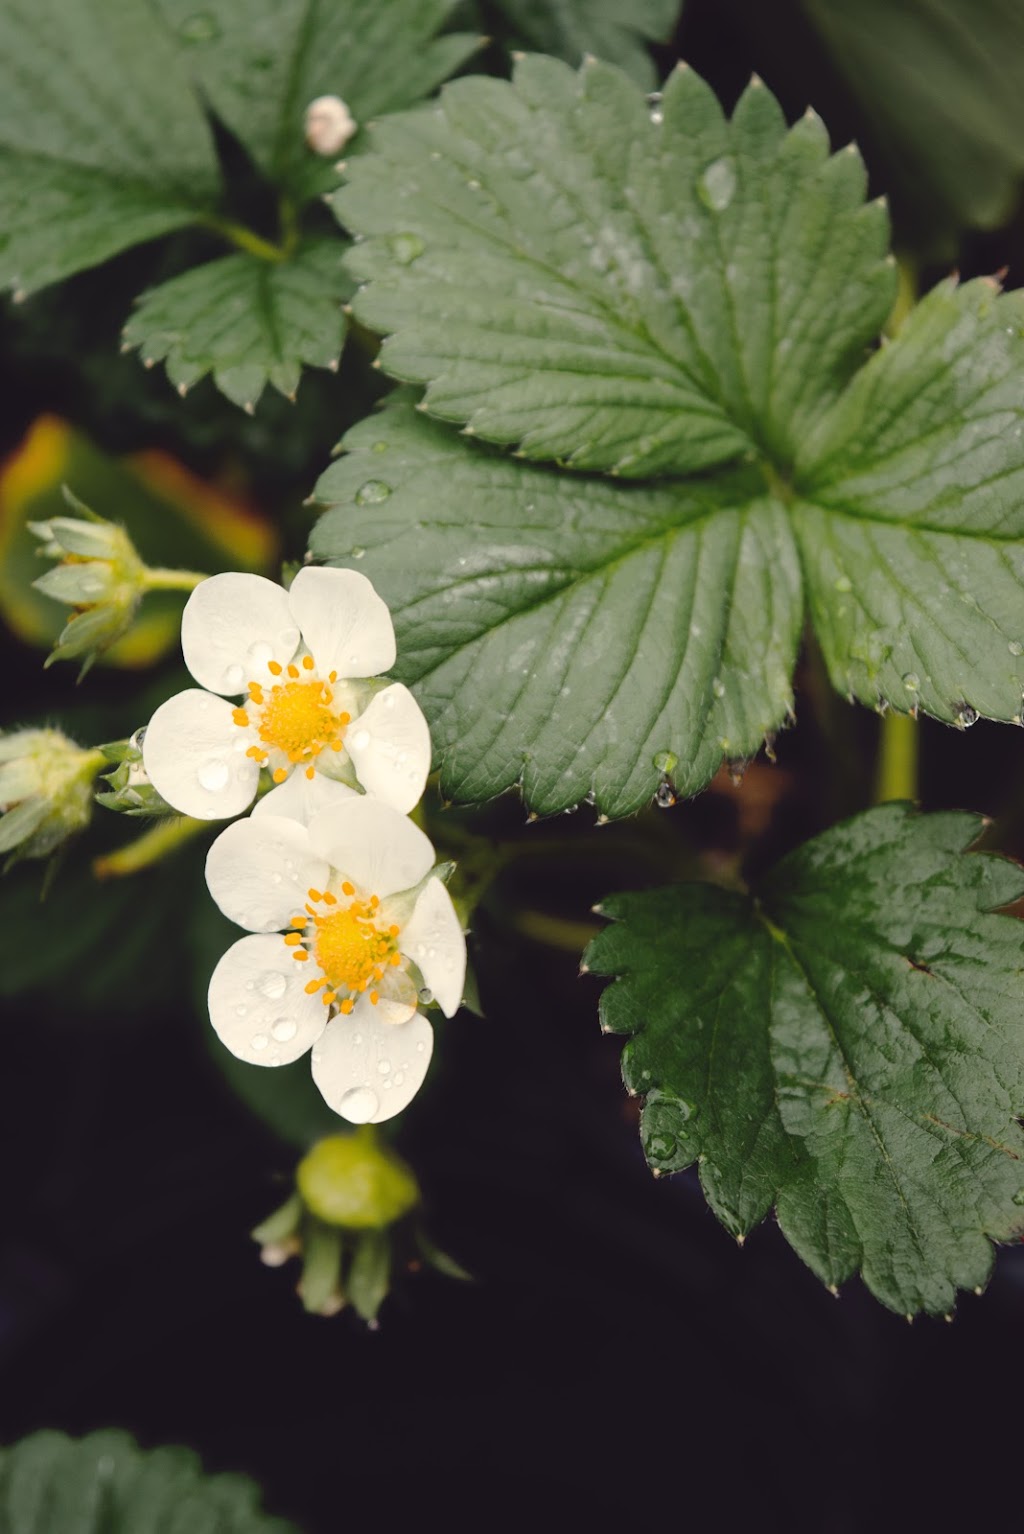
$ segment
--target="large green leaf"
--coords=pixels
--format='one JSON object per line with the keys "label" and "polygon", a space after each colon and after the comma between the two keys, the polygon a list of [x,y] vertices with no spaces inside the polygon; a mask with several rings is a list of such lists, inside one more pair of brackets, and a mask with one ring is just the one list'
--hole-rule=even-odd
{"label": "large green leaf", "polygon": [[354,303],[359,319],[385,335],[381,364],[398,378],[427,385],[426,406],[491,441],[517,444],[526,456],[632,476],[694,471],[762,452],[787,463],[809,425],[841,389],[877,335],[895,292],[884,208],[864,202],[864,168],[852,148],[829,159],[827,135],[811,114],[789,131],[772,95],[755,81],[728,122],[710,89],[691,70],[674,70],[654,114],[636,85],[617,69],[596,62],[575,73],[558,61],[532,56],[518,64],[513,83],[473,77],[446,88],[437,108],[384,120],[371,136],[373,152],[357,156],[334,202],[340,220],[362,238],[348,262],[363,286]]}
{"label": "large green leaf", "polygon": [[654,65],[645,45],[650,42],[668,42],[681,10],[680,0],[638,0],[626,8],[619,0],[498,0],[497,9],[510,29],[512,42],[558,57],[575,66],[589,53],[621,67],[648,90],[656,83]]}
{"label": "large green leaf", "polygon": [[219,178],[209,130],[172,39],[146,0],[4,0],[0,13],[0,284],[26,293],[103,260],[125,248],[190,222],[219,195]]}
{"label": "large green leaf", "polygon": [[295,1534],[294,1526],[261,1512],[259,1488],[240,1475],[205,1476],[196,1454],[178,1447],[141,1451],[127,1434],[116,1430],[99,1431],[79,1440],[47,1429],[0,1450],[0,1526],[5,1534],[187,1534]]}
{"label": "large green leaf", "polygon": [[343,269],[344,244],[335,238],[306,242],[292,258],[276,264],[245,253],[222,258],[191,270],[144,294],[124,333],[125,342],[138,347],[147,361],[164,360],[170,379],[183,393],[209,371],[220,390],[237,404],[252,410],[267,381],[288,397],[295,395],[303,364],[336,367],[346,329],[341,303],[349,297],[352,286]]}
{"label": "large green leaf", "polygon": [[959,231],[966,226],[994,227],[1011,214],[1024,170],[1024,10],[1010,0],[866,0],[803,0],[804,7],[863,107],[867,130],[920,244],[934,252],[953,255]]}
{"label": "large green leaf", "polygon": [[697,791],[724,757],[751,755],[787,713],[801,616],[799,568],[785,513],[754,469],[739,469],[712,479],[647,486],[591,478],[523,464],[464,440],[400,403],[354,429],[344,441],[349,451],[324,474],[315,494],[338,508],[322,517],[311,539],[313,553],[334,563],[354,563],[374,581],[391,607],[400,641],[397,675],[414,684],[431,724],[444,793],[463,800],[484,800],[519,782],[531,807],[549,813],[590,797],[609,815],[627,814],[649,800],[667,769],[682,792]]}
{"label": "large green leaf", "polygon": [[826,1283],[836,1286],[858,1270],[877,1297],[900,1313],[950,1311],[957,1288],[983,1286],[993,1261],[989,1239],[1008,1240],[1024,1231],[1024,1018],[1024,929],[1018,921],[992,912],[1024,892],[1023,871],[1004,859],[961,851],[982,828],[977,818],[961,814],[915,815],[904,805],[887,805],[832,829],[782,860],[754,898],[694,884],[613,897],[601,909],[614,922],[587,948],[586,963],[595,973],[618,977],[602,994],[602,1026],[631,1037],[622,1057],[627,1088],[646,1097],[641,1131],[647,1158],[657,1171],[677,1171],[697,1161],[707,1198],[725,1226],[738,1235],[749,1231],[774,1204],[789,1242]]}
{"label": "large green leaf", "polygon": [[918,705],[939,718],[966,726],[980,714],[1007,721],[1020,720],[1024,669],[1024,293],[998,296],[993,284],[980,280],[957,290],[954,282],[940,285],[918,306],[899,336],[872,359],[805,444],[795,477],[803,500],[792,509],[813,619],[836,686],[867,702],[885,699],[903,711]]}
{"label": "large green leaf", "polygon": [[[217,114],[227,123],[276,185],[287,188],[301,200],[321,188],[325,164],[304,145],[304,111],[311,100],[324,94],[344,99],[357,123],[409,106],[427,96],[475,50],[480,39],[468,34],[437,35],[455,5],[455,0],[206,0],[197,8],[196,0],[157,0],[185,47],[190,67]],[[336,174],[326,184],[337,184]]]}

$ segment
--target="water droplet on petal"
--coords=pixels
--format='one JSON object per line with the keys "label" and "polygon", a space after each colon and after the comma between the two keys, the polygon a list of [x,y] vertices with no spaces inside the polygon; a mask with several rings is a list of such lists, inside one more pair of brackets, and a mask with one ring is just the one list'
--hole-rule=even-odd
{"label": "water droplet on petal", "polygon": [[401,1086],[404,1081],[404,1073],[398,1072],[393,1078],[395,1086]]}
{"label": "water droplet on petal", "polygon": [[360,729],[353,737],[349,743],[349,750],[358,752],[362,751],[370,744],[370,734],[366,729]]}
{"label": "water droplet on petal", "polygon": [[244,685],[244,672],[242,667],[236,663],[227,667],[224,673],[223,680],[224,690],[229,693],[241,692]]}
{"label": "water droplet on petal", "polygon": [[209,792],[218,792],[226,786],[230,775],[228,765],[221,759],[213,758],[202,765],[197,774],[200,785]]}
{"label": "water droplet on petal", "polygon": [[247,652],[248,657],[255,667],[264,667],[273,657],[273,650],[271,645],[264,641],[257,641],[250,645]]}
{"label": "water droplet on petal", "polygon": [[244,1004],[238,1004],[235,1009],[236,1013],[240,1018],[246,1015],[248,1011],[248,1007]]}
{"label": "water droplet on petal", "polygon": [[269,999],[279,999],[284,995],[287,988],[287,980],[286,975],[278,971],[265,971],[257,979],[257,988],[260,994]]}
{"label": "water droplet on petal", "polygon": [[267,1035],[262,1033],[256,1033],[251,1040],[251,1046],[254,1051],[260,1052],[267,1048],[269,1043],[269,1039]]}
{"label": "water droplet on petal", "polygon": [[379,480],[371,480],[364,483],[356,493],[355,498],[356,503],[360,505],[378,504],[386,500],[391,495],[391,486]]}
{"label": "water droplet on petal", "polygon": [[378,1062],[378,1070],[381,1075],[388,1075],[391,1070],[391,1063],[385,1059]]}
{"label": "water droplet on petal", "polygon": [[294,1039],[298,1031],[296,1022],[292,1018],[283,1017],[276,1020],[271,1026],[271,1034],[278,1043],[285,1043]]}
{"label": "water droplet on petal", "polygon": [[418,994],[420,1003],[425,1006],[429,1006],[433,1004],[434,1000],[433,992],[429,988],[425,987],[420,989]]}
{"label": "water droplet on petal", "polygon": [[735,164],[731,156],[722,156],[708,165],[698,179],[696,186],[697,196],[706,207],[715,212],[722,212],[728,207],[735,193],[737,181]]}
{"label": "water droplet on petal", "polygon": [[352,1088],[343,1095],[339,1103],[339,1110],[350,1122],[359,1123],[369,1122],[379,1110],[379,1099],[373,1091],[366,1087]]}

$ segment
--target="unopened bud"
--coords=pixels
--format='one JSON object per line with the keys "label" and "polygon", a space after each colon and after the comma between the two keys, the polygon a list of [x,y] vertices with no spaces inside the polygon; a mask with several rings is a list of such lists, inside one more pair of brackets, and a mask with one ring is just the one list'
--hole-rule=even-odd
{"label": "unopened bud", "polygon": [[145,588],[146,569],[125,529],[95,515],[65,490],[66,499],[81,516],[53,518],[45,522],[28,523],[29,529],[41,542],[38,555],[60,561],[32,584],[44,595],[77,609],[63,629],[46,664],[59,659],[83,657],[83,675],[96,658],[130,628]]}
{"label": "unopened bud", "polygon": [[0,854],[10,854],[10,863],[23,858],[44,858],[88,824],[92,809],[92,781],[105,759],[100,751],[81,748],[61,732],[52,729],[27,729],[0,735]]}
{"label": "unopened bud", "polygon": [[336,95],[324,95],[310,102],[305,113],[305,135],[307,144],[318,155],[330,157],[338,153],[357,131],[357,125],[344,101]]}

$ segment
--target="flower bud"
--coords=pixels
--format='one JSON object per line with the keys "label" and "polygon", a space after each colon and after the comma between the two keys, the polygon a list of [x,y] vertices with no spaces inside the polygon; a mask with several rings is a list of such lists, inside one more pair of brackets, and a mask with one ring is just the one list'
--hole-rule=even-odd
{"label": "flower bud", "polygon": [[357,131],[357,125],[344,101],[336,95],[326,95],[313,99],[305,110],[305,134],[307,143],[314,152],[322,156],[330,157],[338,153]]}
{"label": "flower bud", "polygon": [[370,1125],[363,1125],[353,1134],[337,1134],[318,1141],[299,1165],[296,1184],[307,1208],[325,1223],[350,1229],[383,1229],[411,1211],[420,1201],[420,1192],[412,1169],[382,1141]]}
{"label": "flower bud", "polygon": [[34,587],[53,599],[77,609],[61,633],[46,665],[58,659],[83,656],[83,675],[99,655],[125,633],[131,625],[145,587],[145,567],[124,529],[99,517],[65,491],[66,498],[82,517],[57,517],[44,522],[28,523],[31,532],[42,541],[37,553],[60,562],[33,583]]}
{"label": "flower bud", "polygon": [[96,794],[96,802],[111,810],[139,818],[148,817],[174,816],[178,814],[161,796],[151,782],[143,762],[142,746],[146,728],[141,728],[129,739],[103,745],[99,748],[108,763],[113,765],[113,770],[103,775],[103,781],[109,785],[108,789]]}
{"label": "flower bud", "polygon": [[92,808],[92,781],[105,759],[100,751],[81,748],[57,729],[27,729],[0,735],[0,853],[11,853],[10,863],[23,858],[45,858],[68,838],[84,829],[90,819]]}

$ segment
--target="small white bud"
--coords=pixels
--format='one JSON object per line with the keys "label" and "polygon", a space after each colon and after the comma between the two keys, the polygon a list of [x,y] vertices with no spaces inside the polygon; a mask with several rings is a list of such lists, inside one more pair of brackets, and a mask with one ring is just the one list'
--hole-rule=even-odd
{"label": "small white bud", "polygon": [[357,125],[344,101],[335,94],[316,98],[308,104],[305,114],[305,135],[307,144],[316,153],[325,157],[335,156],[357,131]]}

